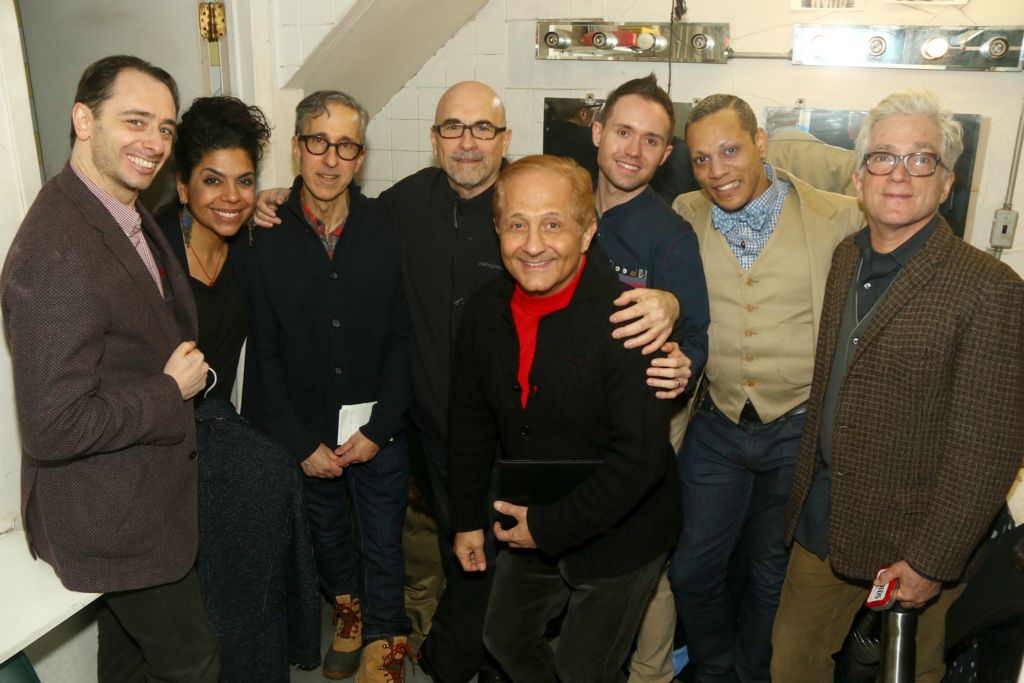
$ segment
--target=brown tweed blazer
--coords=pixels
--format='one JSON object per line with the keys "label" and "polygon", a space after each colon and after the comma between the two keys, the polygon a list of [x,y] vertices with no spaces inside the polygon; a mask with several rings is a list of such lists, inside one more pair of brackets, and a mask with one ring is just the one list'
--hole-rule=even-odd
{"label": "brown tweed blazer", "polygon": [[[1003,501],[1024,454],[1024,283],[1008,266],[956,238],[944,221],[901,272],[881,301],[859,343],[838,396],[831,491],[830,558],[835,572],[854,579],[870,580],[881,565],[903,560],[922,573],[947,582],[970,578],[975,550]],[[821,409],[845,299],[859,259],[858,250],[850,237],[837,246],[827,284],[808,414],[788,507],[785,540],[791,541],[820,457],[818,446]]]}
{"label": "brown tweed blazer", "polygon": [[186,278],[153,218],[140,206],[144,229],[166,271],[172,306],[162,299],[155,283],[128,239],[106,209],[68,167],[42,188],[13,241],[0,280],[5,335],[13,360],[14,382],[22,445],[22,513],[31,549],[52,565],[65,586],[71,590],[105,592],[140,588],[179,580],[194,564],[197,542],[197,474],[192,403],[183,401],[175,381],[163,372],[164,363],[178,344],[197,335],[195,308]]}

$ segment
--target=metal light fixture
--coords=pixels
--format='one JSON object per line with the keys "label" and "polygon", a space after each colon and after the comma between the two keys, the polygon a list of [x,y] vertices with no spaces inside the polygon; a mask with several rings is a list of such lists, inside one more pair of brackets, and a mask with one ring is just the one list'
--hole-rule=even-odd
{"label": "metal light fixture", "polygon": [[730,55],[728,48],[729,24],[696,24],[680,22],[616,24],[596,21],[539,20],[537,24],[537,59],[610,60],[709,63],[725,63]]}
{"label": "metal light fixture", "polygon": [[810,25],[797,24],[794,28],[794,43],[792,59],[793,64],[928,69],[993,71],[1024,71],[1024,26],[986,27],[866,26]]}

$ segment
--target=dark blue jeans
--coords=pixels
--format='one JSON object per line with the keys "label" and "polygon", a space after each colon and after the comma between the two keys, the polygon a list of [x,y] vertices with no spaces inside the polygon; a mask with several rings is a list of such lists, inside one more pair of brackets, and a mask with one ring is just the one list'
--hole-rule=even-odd
{"label": "dark blue jeans", "polygon": [[365,642],[410,632],[411,624],[404,610],[404,567],[402,553],[402,523],[407,502],[409,473],[408,444],[403,435],[379,452],[373,460],[347,467],[341,477],[330,479],[303,477],[305,501],[321,589],[329,596],[352,595],[360,598],[364,624],[363,637]]}
{"label": "dark blue jeans", "polygon": [[[788,560],[783,541],[783,528],[794,463],[797,456],[805,415],[781,418],[768,424],[752,423],[734,424],[717,410],[708,398],[690,425],[679,458],[684,529],[670,565],[669,574],[679,616],[686,631],[688,650],[698,683],[714,681],[768,682],[771,656],[771,631]],[[744,566],[731,568],[745,577],[738,590],[729,589],[730,564],[739,545]]]}

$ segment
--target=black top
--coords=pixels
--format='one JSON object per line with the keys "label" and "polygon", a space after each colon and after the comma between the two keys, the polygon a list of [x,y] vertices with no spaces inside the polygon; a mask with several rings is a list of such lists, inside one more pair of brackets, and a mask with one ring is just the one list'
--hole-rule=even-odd
{"label": "black top", "polygon": [[237,273],[229,264],[225,263],[214,285],[210,286],[190,276],[190,286],[195,299],[199,323],[198,346],[203,353],[206,361],[216,373],[216,381],[211,376],[208,380],[207,389],[197,396],[197,405],[204,398],[216,398],[229,399],[235,379],[241,349],[246,337],[248,322],[244,292]]}
{"label": "black top", "polygon": [[598,223],[597,241],[609,259],[621,282],[634,287],[649,287],[670,292],[676,296],[680,305],[680,317],[672,337],[690,359],[694,376],[698,375],[706,362],[708,343],[707,332],[710,320],[707,288],[697,237],[691,226],[668,206],[649,187],[635,197],[604,212]]}
{"label": "black top", "polygon": [[[196,305],[199,326],[197,346],[216,373],[217,379],[214,385],[212,375],[208,377],[209,398],[229,399],[235,383],[240,354],[247,335],[249,317],[246,300],[244,268],[247,234],[245,229],[228,241],[228,255],[215,284],[211,287],[189,275],[186,250],[181,231],[177,206],[167,205],[158,210],[155,216],[160,227],[188,278]],[[203,401],[204,390],[195,399],[196,406]]]}
{"label": "black top", "polygon": [[679,485],[668,435],[668,402],[659,400],[646,384],[644,372],[650,359],[611,338],[613,301],[624,289],[604,258],[588,258],[570,305],[540,319],[530,381],[537,389],[523,410],[517,378],[519,346],[509,304],[515,283],[506,275],[485,286],[469,301],[455,349],[450,413],[448,482],[452,527],[459,532],[480,529],[488,525],[488,480],[498,443],[507,459],[604,459],[592,476],[555,503],[529,506],[528,525],[542,553],[565,559],[573,575],[581,578],[617,576],[636,569],[667,550],[677,541],[679,530]]}
{"label": "black top", "polygon": [[405,427],[405,414],[410,398],[408,354],[409,320],[402,287],[399,253],[388,213],[380,202],[364,197],[354,185],[350,186],[350,213],[331,259],[319,238],[303,216],[300,176],[296,178],[288,202],[278,211],[282,222],[277,228],[257,231],[248,273],[252,297],[253,341],[247,354],[258,356],[264,389],[261,393],[262,425],[301,462],[321,443],[336,447],[338,412],[342,405],[376,401],[370,420],[361,430],[366,437],[382,447]]}
{"label": "black top", "polygon": [[409,415],[416,427],[443,444],[445,439],[452,350],[461,316],[468,298],[482,285],[504,271],[492,216],[493,186],[470,200],[462,200],[450,186],[446,175],[440,168],[426,168],[404,179],[379,196],[391,213],[401,247],[402,268],[413,334],[410,357],[414,396]]}

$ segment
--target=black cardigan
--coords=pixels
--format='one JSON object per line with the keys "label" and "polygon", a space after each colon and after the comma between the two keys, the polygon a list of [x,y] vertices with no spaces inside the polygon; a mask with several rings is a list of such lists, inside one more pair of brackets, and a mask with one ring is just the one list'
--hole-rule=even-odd
{"label": "black cardigan", "polygon": [[538,388],[523,411],[517,379],[519,345],[509,305],[515,283],[505,276],[485,286],[469,301],[453,356],[453,380],[450,400],[448,481],[452,521],[456,532],[483,528],[488,522],[488,479],[498,442],[509,459],[604,459],[589,478],[555,504],[530,506],[527,522],[539,549],[549,556],[563,558],[575,578],[618,576],[646,564],[676,543],[680,526],[679,485],[669,436],[667,403],[656,398],[654,390],[645,384],[649,358],[612,338],[609,317],[617,308],[611,302],[624,290],[604,256],[590,255],[569,307],[543,317],[539,325],[535,357],[529,378]]}
{"label": "black cardigan", "polygon": [[254,342],[248,352],[257,354],[263,381],[262,403],[267,431],[281,441],[299,462],[309,456],[320,443],[336,446],[338,411],[342,405],[378,401],[362,433],[381,447],[405,428],[405,415],[411,395],[408,359],[409,319],[403,292],[398,247],[387,210],[375,200],[364,197],[353,184],[350,188],[350,213],[331,260],[303,214],[300,176],[279,213],[282,223],[275,229],[257,231],[248,267],[252,297]]}

